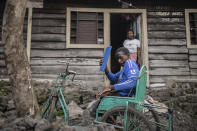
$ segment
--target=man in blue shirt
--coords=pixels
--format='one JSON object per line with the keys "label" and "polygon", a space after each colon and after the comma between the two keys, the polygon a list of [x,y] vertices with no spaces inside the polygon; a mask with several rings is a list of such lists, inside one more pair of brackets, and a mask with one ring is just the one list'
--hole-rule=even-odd
{"label": "man in blue shirt", "polygon": [[[110,91],[114,90],[118,92],[118,95],[123,96],[131,96],[135,94],[136,90],[137,76],[138,78],[139,72],[139,68],[135,61],[131,59],[129,59],[129,56],[130,54],[128,49],[123,47],[121,47],[117,49],[115,53],[115,57],[120,65],[121,65],[122,68],[123,69],[118,72],[114,74],[108,70],[108,69],[106,66],[105,73],[110,81],[111,83],[112,84],[101,93],[98,94],[97,97],[106,92],[110,92]],[[130,93],[130,89],[132,88],[132,90]],[[102,65],[102,61],[101,59],[101,63]]]}
{"label": "man in blue shirt", "polygon": [[[139,70],[138,66],[135,61],[129,58],[129,56],[130,54],[128,49],[124,47],[121,47],[117,49],[115,53],[115,57],[120,65],[121,65],[122,68],[123,69],[118,72],[114,74],[113,73],[109,71],[107,67],[105,69],[105,73],[110,81],[111,83],[109,87],[105,89],[97,95],[97,99],[98,97],[101,99],[98,99],[92,102],[88,105],[87,110],[89,110],[91,116],[95,116],[96,110],[103,96],[109,95],[128,96],[132,96],[135,94],[136,90],[137,78],[139,74]],[[101,58],[100,65],[102,65],[103,61]],[[131,89],[131,93],[130,91]]]}

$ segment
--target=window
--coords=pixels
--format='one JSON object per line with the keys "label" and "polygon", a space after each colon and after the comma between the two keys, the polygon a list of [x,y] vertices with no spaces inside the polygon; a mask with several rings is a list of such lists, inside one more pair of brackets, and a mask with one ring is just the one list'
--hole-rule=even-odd
{"label": "window", "polygon": [[197,9],[186,9],[185,11],[185,15],[186,29],[187,43],[187,47],[190,48],[197,48]]}
{"label": "window", "polygon": [[96,9],[90,8],[92,9],[76,8],[67,8],[67,29],[66,44],[67,48],[104,48],[106,43],[104,36],[104,11],[100,9]]}

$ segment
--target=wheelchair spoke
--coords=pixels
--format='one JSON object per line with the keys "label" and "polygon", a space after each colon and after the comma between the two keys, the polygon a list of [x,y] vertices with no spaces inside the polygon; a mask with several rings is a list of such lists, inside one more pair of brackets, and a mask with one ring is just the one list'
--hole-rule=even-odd
{"label": "wheelchair spoke", "polygon": [[[151,125],[146,119],[141,112],[137,111],[136,109],[130,108],[129,107],[128,114],[128,119],[127,123],[128,127],[125,127],[123,128],[127,128],[128,131],[152,131],[152,129]],[[124,117],[125,107],[117,107],[115,108],[114,108],[106,112],[102,118],[103,121],[117,126],[121,126],[123,127],[124,125]],[[112,120],[113,117],[113,121],[109,121]]]}

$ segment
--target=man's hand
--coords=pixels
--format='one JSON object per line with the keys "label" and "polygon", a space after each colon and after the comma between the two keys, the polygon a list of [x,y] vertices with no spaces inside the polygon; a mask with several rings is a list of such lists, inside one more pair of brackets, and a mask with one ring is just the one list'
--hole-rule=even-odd
{"label": "man's hand", "polygon": [[[105,74],[108,74],[109,72],[108,67],[107,69],[107,65],[105,69]],[[100,67],[103,63],[103,58],[101,58],[99,63]]]}
{"label": "man's hand", "polygon": [[99,63],[100,67],[103,63],[103,58],[101,58]]}
{"label": "man's hand", "polygon": [[109,88],[112,90],[114,90],[114,85],[110,85]]}
{"label": "man's hand", "polygon": [[113,89],[109,88],[105,88],[105,89],[96,95],[96,98],[100,97],[102,94],[105,94],[111,91]]}

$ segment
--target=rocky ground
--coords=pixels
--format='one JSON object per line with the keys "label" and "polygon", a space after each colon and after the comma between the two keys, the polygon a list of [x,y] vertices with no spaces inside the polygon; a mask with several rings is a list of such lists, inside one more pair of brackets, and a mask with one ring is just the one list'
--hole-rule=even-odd
{"label": "rocky ground", "polygon": [[[70,121],[69,126],[64,124],[64,120],[62,116],[56,116],[57,120],[51,123],[45,120],[40,120],[29,118],[31,117],[18,118],[16,112],[13,100],[12,99],[11,89],[9,83],[1,80],[0,85],[0,130],[7,131],[26,131],[24,130],[37,131],[47,130],[56,131],[60,130],[77,131],[113,131],[114,129],[113,127],[104,125],[97,125],[93,124],[94,117],[93,119],[88,113],[83,111],[87,108],[87,104],[91,101],[95,99],[95,92],[90,91],[86,90],[78,85],[69,85],[67,89],[63,91],[68,104],[69,102],[70,114]],[[170,88],[159,90],[148,90],[148,95],[152,96],[156,100],[165,104],[173,108],[174,108],[173,123],[175,131],[196,131],[197,129],[196,123],[197,117],[197,101],[196,97],[197,91],[196,85],[188,85],[180,84],[170,85]],[[39,104],[42,109],[45,102],[50,91],[51,83],[46,81],[47,82],[35,82],[34,85]]]}

